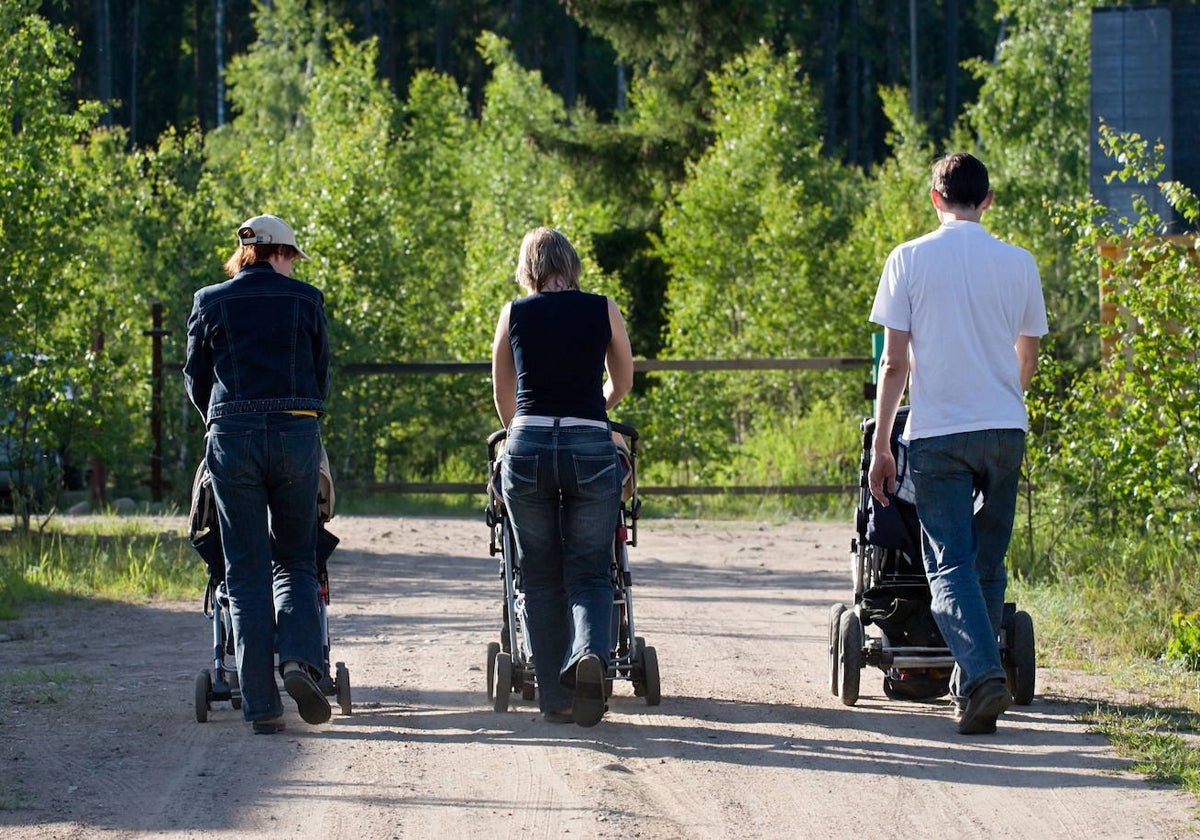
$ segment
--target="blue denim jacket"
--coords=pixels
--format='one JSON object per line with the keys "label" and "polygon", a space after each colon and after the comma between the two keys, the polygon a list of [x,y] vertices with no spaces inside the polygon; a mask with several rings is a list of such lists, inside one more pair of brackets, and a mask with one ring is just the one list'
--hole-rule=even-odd
{"label": "blue denim jacket", "polygon": [[279,274],[266,262],[251,264],[228,281],[198,290],[188,322],[187,355],[183,373],[189,398],[204,417],[206,425],[219,418],[236,414],[293,411],[323,412],[329,386],[330,357],[322,291],[308,284]]}

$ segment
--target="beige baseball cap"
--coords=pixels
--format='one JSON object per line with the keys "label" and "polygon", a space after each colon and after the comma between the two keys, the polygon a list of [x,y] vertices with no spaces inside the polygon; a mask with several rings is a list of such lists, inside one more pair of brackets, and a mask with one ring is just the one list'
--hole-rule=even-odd
{"label": "beige baseball cap", "polygon": [[305,260],[311,259],[297,244],[294,231],[286,222],[274,215],[264,214],[249,219],[242,223],[237,232],[239,240],[242,245],[266,244],[289,245],[295,248],[299,253],[299,258]]}

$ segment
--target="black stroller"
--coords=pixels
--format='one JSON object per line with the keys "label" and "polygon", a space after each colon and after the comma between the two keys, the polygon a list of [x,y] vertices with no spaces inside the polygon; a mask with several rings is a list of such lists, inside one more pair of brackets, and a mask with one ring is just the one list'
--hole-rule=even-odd
{"label": "black stroller", "polygon": [[[856,536],[851,543],[853,605],[833,603],[829,615],[829,686],[845,705],[854,705],[859,698],[861,670],[868,665],[884,671],[883,692],[891,700],[931,701],[947,695],[954,660],[930,612],[931,595],[921,556],[920,531],[915,508],[906,492],[906,450],[899,440],[908,416],[908,407],[899,408],[891,434],[891,447],[897,463],[897,498],[886,508],[876,504],[867,487],[876,420],[868,418],[861,423],[862,439],[859,500],[856,512]],[[1036,668],[1034,630],[1030,615],[1005,602],[999,642],[1008,685],[1017,704],[1028,705],[1034,698]]]}
{"label": "black stroller", "polygon": [[[507,712],[513,691],[529,702],[537,695],[532,651],[527,629],[522,574],[509,518],[504,506],[500,487],[499,454],[507,433],[502,429],[488,437],[489,480],[486,519],[490,532],[490,555],[500,554],[500,576],[503,582],[503,593],[500,639],[487,645],[487,692],[496,712]],[[627,546],[637,546],[637,521],[641,506],[636,484],[637,431],[631,427],[613,422],[610,427],[625,438],[628,448],[621,453],[626,472],[618,523],[614,536],[610,572],[613,595],[613,632],[614,648],[610,653],[605,685],[606,696],[611,696],[614,680],[630,681],[635,696],[644,698],[647,705],[656,706],[662,701],[657,654],[635,631],[631,576]]]}
{"label": "black stroller", "polygon": [[[195,474],[189,524],[189,541],[205,561],[209,575],[203,603],[204,613],[212,620],[213,668],[200,671],[195,680],[195,719],[205,723],[214,702],[230,702],[234,709],[240,709],[242,704],[236,667],[226,664],[226,657],[235,655],[233,630],[225,579],[225,560],[221,544],[216,505],[206,464],[202,460]],[[320,616],[323,638],[323,673],[318,683],[324,695],[335,697],[343,714],[350,715],[352,710],[349,672],[343,662],[337,662],[332,673],[329,664],[330,646],[327,609],[329,602],[328,560],[340,540],[324,527],[334,514],[334,491],[326,455],[323,450],[318,496],[319,525],[317,547]]]}

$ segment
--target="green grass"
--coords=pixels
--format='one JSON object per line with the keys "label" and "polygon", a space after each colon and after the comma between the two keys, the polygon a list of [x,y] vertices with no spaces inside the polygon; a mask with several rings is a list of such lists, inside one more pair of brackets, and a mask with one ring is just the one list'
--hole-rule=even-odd
{"label": "green grass", "polygon": [[89,685],[95,681],[86,675],[64,668],[37,668],[4,672],[6,701],[13,704],[36,705],[57,704],[63,701],[74,684],[84,683]]}
{"label": "green grass", "polygon": [[149,597],[184,598],[202,590],[207,578],[201,560],[181,533],[157,529],[152,520],[111,516],[77,520],[58,518],[46,523],[41,530],[0,529],[0,618],[11,618],[18,614],[21,604],[73,596],[99,596],[129,601]]}
{"label": "green grass", "polygon": [[1083,716],[1091,730],[1106,735],[1120,755],[1131,759],[1133,771],[1144,775],[1150,780],[1176,786],[1200,796],[1200,751],[1178,733],[1185,732],[1195,733],[1199,719],[1195,713],[1181,710],[1166,711],[1155,708],[1099,704]]}
{"label": "green grass", "polygon": [[1034,617],[1040,666],[1073,668],[1103,676],[1115,690],[1145,699],[1142,705],[1120,705],[1100,700],[1082,718],[1096,731],[1106,735],[1120,754],[1131,760],[1133,771],[1200,795],[1200,740],[1181,736],[1196,731],[1200,715],[1200,672],[1187,668],[1188,660],[1167,658],[1178,624],[1171,617],[1194,608],[1200,597],[1200,581],[1196,581],[1194,552],[1174,534],[1136,534],[1114,535],[1079,530],[1044,540],[1045,553],[1024,567],[1031,572],[1010,584],[1009,596]]}

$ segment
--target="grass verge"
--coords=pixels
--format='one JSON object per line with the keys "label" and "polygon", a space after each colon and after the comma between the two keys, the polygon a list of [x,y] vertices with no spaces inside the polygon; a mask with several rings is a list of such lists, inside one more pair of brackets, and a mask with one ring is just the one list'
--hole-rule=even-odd
{"label": "grass verge", "polygon": [[69,596],[98,596],[127,600],[149,597],[184,598],[203,590],[207,577],[202,562],[182,534],[145,519],[104,516],[77,519],[57,518],[35,532],[16,529],[0,530],[0,618],[14,618],[23,603],[46,601]]}

